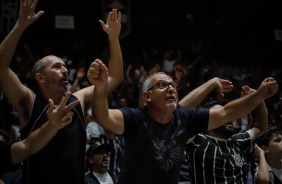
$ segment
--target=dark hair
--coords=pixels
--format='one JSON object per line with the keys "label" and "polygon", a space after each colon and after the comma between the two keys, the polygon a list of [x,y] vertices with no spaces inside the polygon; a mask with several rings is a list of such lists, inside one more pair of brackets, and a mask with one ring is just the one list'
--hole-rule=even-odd
{"label": "dark hair", "polygon": [[93,167],[91,163],[90,163],[88,159],[95,154],[102,150],[106,151],[107,155],[109,153],[111,148],[109,144],[103,144],[99,141],[94,141],[96,142],[91,142],[91,144],[87,150],[86,153],[86,170],[88,171],[92,171],[92,167]]}
{"label": "dark hair", "polygon": [[281,134],[282,136],[282,131],[277,127],[275,126],[273,126],[259,133],[258,134],[256,138],[255,139],[255,144],[256,142],[257,146],[262,147],[263,145],[268,146],[272,135],[275,134]]}

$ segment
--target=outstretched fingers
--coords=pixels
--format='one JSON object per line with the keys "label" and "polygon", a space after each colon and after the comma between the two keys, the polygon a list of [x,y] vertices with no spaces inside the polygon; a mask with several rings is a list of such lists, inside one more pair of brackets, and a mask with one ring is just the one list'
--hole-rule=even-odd
{"label": "outstretched fingers", "polygon": [[69,111],[67,115],[62,118],[62,125],[64,126],[70,124],[72,121],[73,112]]}
{"label": "outstretched fingers", "polygon": [[47,100],[49,101],[49,107],[47,111],[47,115],[50,123],[51,123],[57,127],[59,129],[60,129],[72,122],[72,117],[74,113],[70,110],[72,109],[81,102],[78,100],[75,101],[70,103],[71,104],[66,105],[71,95],[71,92],[68,92],[62,100],[56,109],[53,100],[51,99]]}
{"label": "outstretched fingers", "polygon": [[64,110],[66,112],[70,111],[70,110],[80,103],[80,101],[78,100],[75,101],[70,103],[71,104],[66,105],[68,100],[71,95],[71,92],[67,92],[67,93],[59,105],[57,109],[59,110],[60,109]]}

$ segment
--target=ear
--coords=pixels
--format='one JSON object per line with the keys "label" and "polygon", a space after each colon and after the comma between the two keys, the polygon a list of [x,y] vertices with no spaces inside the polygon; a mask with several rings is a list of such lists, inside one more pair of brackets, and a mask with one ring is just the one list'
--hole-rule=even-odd
{"label": "ear", "polygon": [[266,153],[270,152],[269,151],[268,147],[266,145],[262,145],[261,149]]}
{"label": "ear", "polygon": [[88,162],[92,164],[93,162],[93,161],[92,157],[88,157],[90,158],[87,158]]}
{"label": "ear", "polygon": [[43,75],[41,73],[37,73],[35,76],[35,79],[39,82],[45,81],[44,80]]}
{"label": "ear", "polygon": [[151,93],[146,91],[143,91],[142,96],[143,94],[143,98],[144,98],[146,102],[150,102],[151,100]]}

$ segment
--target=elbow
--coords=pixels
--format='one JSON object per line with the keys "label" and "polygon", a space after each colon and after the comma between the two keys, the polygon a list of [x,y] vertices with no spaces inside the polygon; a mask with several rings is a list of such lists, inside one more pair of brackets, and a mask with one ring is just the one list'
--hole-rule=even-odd
{"label": "elbow", "polygon": [[258,184],[269,184],[269,180],[268,180],[265,178],[257,178],[256,181]]}

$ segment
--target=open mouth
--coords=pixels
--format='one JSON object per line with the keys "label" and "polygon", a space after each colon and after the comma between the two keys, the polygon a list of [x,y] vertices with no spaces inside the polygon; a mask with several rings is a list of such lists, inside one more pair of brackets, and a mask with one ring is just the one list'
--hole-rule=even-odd
{"label": "open mouth", "polygon": [[177,99],[173,96],[170,96],[166,98],[166,100],[175,101]]}

